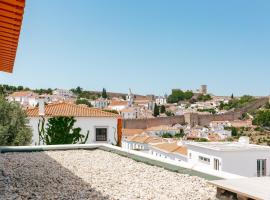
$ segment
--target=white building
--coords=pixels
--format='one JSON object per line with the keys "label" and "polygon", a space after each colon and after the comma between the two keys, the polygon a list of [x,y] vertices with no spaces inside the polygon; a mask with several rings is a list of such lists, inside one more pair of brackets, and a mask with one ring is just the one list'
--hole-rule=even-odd
{"label": "white building", "polygon": [[40,145],[39,136],[38,125],[40,121],[44,117],[47,123],[48,118],[55,117],[64,116],[71,117],[75,117],[76,121],[74,127],[78,127],[81,128],[81,133],[86,135],[89,130],[89,135],[88,139],[85,143],[94,143],[99,142],[103,143],[116,144],[118,139],[118,124],[121,117],[113,113],[105,112],[95,108],[91,108],[68,103],[61,103],[51,104],[44,106],[44,102],[43,105],[41,100],[39,108],[27,109],[26,112],[29,119],[29,124],[33,131],[32,145]]}
{"label": "white building", "polygon": [[74,95],[72,91],[63,89],[57,89],[53,91],[53,95],[61,96],[62,97],[66,99],[69,98],[74,97]]}
{"label": "white building", "polygon": [[146,132],[152,135],[161,136],[166,133],[168,133],[174,135],[180,132],[181,131],[179,130],[184,128],[180,125],[173,126],[167,125],[159,125],[161,126],[150,127],[146,129]]}
{"label": "white building", "polygon": [[158,105],[163,105],[167,104],[167,99],[164,97],[160,96],[155,99],[155,103]]}
{"label": "white building", "polygon": [[186,145],[188,149],[188,163],[195,167],[199,167],[201,168],[220,171],[247,177],[266,176],[270,176],[270,147],[266,146],[261,146],[257,145],[249,144],[249,140],[246,136],[239,139],[239,142],[215,142],[187,143]]}
{"label": "white building", "polygon": [[107,107],[108,105],[108,100],[103,98],[99,98],[90,102],[92,106],[96,108],[103,109]]}
{"label": "white building", "polygon": [[149,149],[152,144],[160,143],[164,141],[161,139],[163,138],[150,136],[146,134],[139,134],[141,135],[136,135],[131,138],[127,139],[124,139],[122,142],[122,148],[131,150],[135,150],[144,151],[148,153]]}
{"label": "white building", "polygon": [[8,96],[7,100],[11,102],[13,101],[18,102],[20,105],[25,106],[35,107],[38,103],[38,97],[39,95],[31,91],[18,91],[20,92],[15,92]]}
{"label": "white building", "polygon": [[166,142],[152,145],[149,149],[149,154],[153,155],[160,158],[174,160],[180,162],[187,162],[187,149],[181,142],[177,142],[175,141],[173,142]]}
{"label": "white building", "polygon": [[113,110],[115,110],[119,112],[122,110],[123,110],[129,107],[129,103],[130,102],[126,101],[112,100],[110,104],[108,105],[108,109]]}
{"label": "white building", "polygon": [[138,109],[131,107],[129,108],[127,108],[120,111],[120,113],[123,119],[137,119],[138,117]]}

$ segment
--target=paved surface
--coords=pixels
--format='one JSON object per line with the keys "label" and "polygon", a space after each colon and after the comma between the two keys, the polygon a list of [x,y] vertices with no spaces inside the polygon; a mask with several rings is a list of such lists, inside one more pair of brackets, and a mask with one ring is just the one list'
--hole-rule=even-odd
{"label": "paved surface", "polygon": [[239,179],[225,180],[211,181],[209,182],[219,188],[233,192],[244,196],[249,198],[265,200],[270,200],[270,177],[265,177],[259,178],[255,177],[257,178],[247,178]]}

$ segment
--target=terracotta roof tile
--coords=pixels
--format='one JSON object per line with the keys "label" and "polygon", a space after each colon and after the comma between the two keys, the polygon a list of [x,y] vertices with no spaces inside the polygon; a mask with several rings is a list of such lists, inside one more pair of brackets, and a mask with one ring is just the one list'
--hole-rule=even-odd
{"label": "terracotta roof tile", "polygon": [[[103,111],[99,109],[95,108],[93,108],[85,107],[69,103],[63,102],[62,103],[50,104],[45,106],[45,116],[52,116],[50,117],[59,116],[65,116],[84,117],[116,117],[116,118],[120,117],[119,115],[112,113]],[[39,115],[39,108],[34,108],[32,109],[27,109],[26,112],[29,117],[38,117]]]}
{"label": "terracotta roof tile", "polygon": [[109,106],[127,106],[128,104],[128,102],[126,101],[120,101],[112,100]]}
{"label": "terracotta roof tile", "polygon": [[144,132],[144,129],[123,129],[122,132],[123,136],[133,136],[141,134]]}
{"label": "terracotta roof tile", "polygon": [[176,153],[184,155],[187,155],[187,149],[186,147],[177,145],[177,142],[172,142],[174,143],[165,143],[157,144],[153,145],[153,148],[155,148],[161,151],[163,151],[167,153]]}

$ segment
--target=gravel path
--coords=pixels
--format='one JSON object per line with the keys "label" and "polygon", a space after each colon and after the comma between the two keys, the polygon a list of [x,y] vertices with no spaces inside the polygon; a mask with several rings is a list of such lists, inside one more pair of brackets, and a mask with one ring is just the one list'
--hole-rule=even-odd
{"label": "gravel path", "polygon": [[87,151],[83,150],[72,150],[70,151],[54,151],[30,153],[14,153],[0,154],[0,199],[89,199],[93,200],[98,199],[119,199],[124,200],[147,199],[173,200],[200,199],[204,200],[211,199],[215,199],[215,188],[207,184],[205,180],[197,177],[193,177],[168,171],[158,167],[151,166],[111,153],[100,150]]}

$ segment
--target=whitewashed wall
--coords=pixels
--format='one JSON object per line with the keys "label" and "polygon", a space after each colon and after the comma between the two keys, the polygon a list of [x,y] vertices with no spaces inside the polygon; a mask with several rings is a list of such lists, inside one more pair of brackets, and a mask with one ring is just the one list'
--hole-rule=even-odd
{"label": "whitewashed wall", "polygon": [[[230,152],[226,151],[217,151],[209,149],[196,147],[192,147],[188,146],[188,162],[193,165],[196,166],[206,167],[210,169],[214,169],[214,158],[219,159],[220,163],[220,171],[236,174],[241,176],[250,177],[257,177],[257,159],[267,159],[266,168],[267,166],[267,175],[270,176],[270,150],[259,150],[231,151]],[[210,165],[206,164],[199,161],[199,156],[210,158]],[[189,157],[191,153],[191,158]]]}
{"label": "whitewashed wall", "polygon": [[[89,131],[89,135],[88,139],[86,143],[88,144],[93,143],[98,143],[96,140],[96,134],[95,132],[96,128],[107,128],[107,143],[112,144],[116,144],[117,142],[117,120],[116,118],[102,117],[77,117],[76,119],[77,121],[74,126],[74,127],[78,127],[82,129],[81,133],[86,135],[88,130]],[[32,145],[38,145],[39,140],[38,123],[40,118],[36,117],[33,117],[29,118],[29,124],[33,130]],[[104,143],[106,142],[102,142],[100,143]]]}

